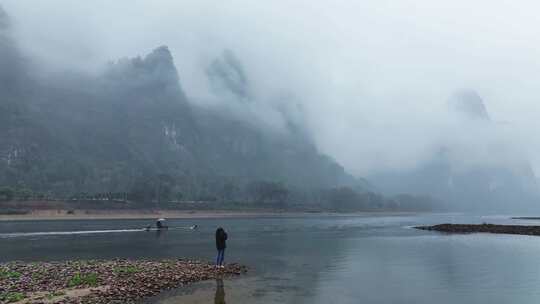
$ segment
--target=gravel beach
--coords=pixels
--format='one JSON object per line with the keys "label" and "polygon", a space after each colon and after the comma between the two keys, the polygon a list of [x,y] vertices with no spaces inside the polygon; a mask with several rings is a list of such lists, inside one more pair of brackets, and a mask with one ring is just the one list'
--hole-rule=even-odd
{"label": "gravel beach", "polygon": [[230,264],[222,269],[216,269],[212,264],[191,260],[131,260],[119,259],[117,260],[97,260],[53,262],[34,262],[30,263],[14,262],[0,264],[0,303],[134,303],[143,299],[156,295],[162,291],[180,287],[186,284],[206,280],[240,275],[247,272],[247,267],[236,264]]}

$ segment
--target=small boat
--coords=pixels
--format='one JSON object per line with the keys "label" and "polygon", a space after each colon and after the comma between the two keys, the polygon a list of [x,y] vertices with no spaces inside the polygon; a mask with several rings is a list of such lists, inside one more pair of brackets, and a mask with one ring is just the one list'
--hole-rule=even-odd
{"label": "small boat", "polygon": [[154,227],[150,225],[144,228],[142,228],[146,231],[160,231],[172,229],[171,230],[185,229],[194,230],[198,229],[198,225],[187,226],[171,227],[167,226],[166,224],[166,220],[162,218],[161,218],[156,221],[156,226]]}
{"label": "small boat", "polygon": [[156,220],[156,227],[148,226],[144,229],[147,231],[156,231],[167,230],[168,228],[167,224],[166,226],[166,221],[164,218],[160,218]]}
{"label": "small boat", "polygon": [[161,218],[156,221],[156,227],[161,230],[166,229],[169,227],[166,224],[166,220],[163,218]]}

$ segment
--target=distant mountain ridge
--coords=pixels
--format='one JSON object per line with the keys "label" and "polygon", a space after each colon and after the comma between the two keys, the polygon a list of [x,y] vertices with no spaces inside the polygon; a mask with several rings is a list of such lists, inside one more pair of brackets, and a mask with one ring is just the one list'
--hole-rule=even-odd
{"label": "distant mountain ridge", "polygon": [[[468,155],[453,156],[454,148],[450,145],[440,147],[438,151],[427,160],[413,168],[401,171],[381,172],[368,176],[369,180],[378,186],[380,190],[387,194],[410,193],[428,195],[447,202],[447,210],[484,210],[488,208],[492,210],[513,210],[538,208],[540,200],[540,189],[531,165],[519,155],[513,155],[514,161],[510,162],[501,161],[462,165],[467,161]],[[475,126],[479,124],[488,130],[496,125],[491,120],[484,102],[476,91],[469,89],[456,91],[448,100],[449,114],[454,114],[458,116],[463,124]]]}

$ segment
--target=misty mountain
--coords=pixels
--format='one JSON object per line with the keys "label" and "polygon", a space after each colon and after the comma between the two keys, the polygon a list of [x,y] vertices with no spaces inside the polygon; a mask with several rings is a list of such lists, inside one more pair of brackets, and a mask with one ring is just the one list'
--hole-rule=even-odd
{"label": "misty mountain", "polygon": [[[457,147],[448,144],[440,147],[431,157],[412,169],[388,172],[379,172],[368,177],[385,193],[392,194],[406,192],[429,195],[447,203],[446,209],[455,210],[484,210],[488,207],[492,210],[516,210],[534,207],[540,197],[535,175],[530,164],[521,155],[512,155],[512,161],[499,160],[488,162],[475,162],[467,163],[467,159],[462,159],[463,155],[455,156]],[[491,121],[485,103],[475,90],[459,90],[448,99],[448,115],[457,115],[463,127],[476,126],[480,123],[489,130],[495,127],[495,123]],[[479,137],[473,140],[481,143],[484,139]],[[494,154],[498,151],[490,151]]]}
{"label": "misty mountain", "polygon": [[[7,17],[3,11],[0,15],[0,57],[1,97],[0,184],[28,188],[61,196],[66,196],[84,192],[127,192],[139,187],[153,187],[155,180],[163,180],[178,192],[196,191],[202,193],[225,182],[242,184],[259,180],[273,181],[304,189],[356,184],[356,180],[331,158],[321,154],[298,122],[291,120],[285,108],[272,112],[285,122],[283,128],[275,128],[261,122],[247,110],[241,118],[226,108],[198,106],[191,102],[184,93],[172,55],[166,46],[159,47],[146,56],[122,59],[109,63],[104,72],[93,76],[69,72],[38,79],[26,76],[32,74],[30,64],[23,64],[21,53],[10,35]],[[241,101],[249,98],[249,81],[238,60],[231,51],[227,51],[206,69],[209,81],[219,94]]]}
{"label": "misty mountain", "polygon": [[[0,176],[2,176],[3,180],[12,178],[14,173],[10,168],[16,165],[19,167],[16,171],[22,170],[29,171],[30,164],[27,161],[33,160],[32,153],[37,146],[44,143],[48,137],[46,133],[32,118],[26,100],[29,96],[31,90],[28,86],[33,86],[28,76],[24,60],[11,34],[11,22],[7,15],[0,6],[0,92],[1,96],[0,101]],[[20,161],[24,153],[26,156],[26,161]]]}
{"label": "misty mountain", "polygon": [[472,120],[480,120],[489,121],[491,120],[488,113],[485,105],[483,101],[476,91],[469,89],[463,89],[455,92],[449,99],[447,103],[450,110],[455,111],[458,115],[462,115],[464,118]]}
{"label": "misty mountain", "polygon": [[221,56],[215,59],[207,69],[206,73],[210,81],[210,83],[215,92],[219,94],[230,94],[238,100],[244,101],[248,101],[250,97],[249,94],[249,89],[248,78],[244,69],[239,59],[235,56],[233,52],[229,50],[225,50]]}

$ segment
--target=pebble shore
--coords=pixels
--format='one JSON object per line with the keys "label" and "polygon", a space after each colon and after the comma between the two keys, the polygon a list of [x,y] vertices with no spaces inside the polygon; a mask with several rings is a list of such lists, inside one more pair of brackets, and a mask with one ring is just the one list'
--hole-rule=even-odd
{"label": "pebble shore", "polygon": [[156,295],[162,291],[180,287],[186,284],[206,280],[240,275],[247,272],[247,267],[236,264],[228,264],[224,269],[216,269],[212,264],[191,260],[132,260],[119,259],[115,260],[101,260],[50,262],[34,262],[30,263],[14,262],[0,264],[0,303],[86,303],[90,304],[99,303],[134,303],[143,299]]}

